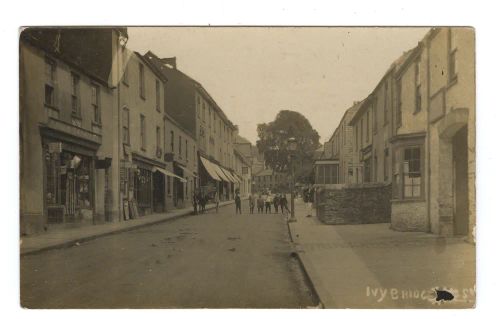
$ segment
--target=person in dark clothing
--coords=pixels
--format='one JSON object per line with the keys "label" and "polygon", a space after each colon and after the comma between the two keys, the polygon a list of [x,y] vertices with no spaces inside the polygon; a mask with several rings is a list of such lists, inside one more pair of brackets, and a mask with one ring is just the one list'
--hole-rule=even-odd
{"label": "person in dark clothing", "polygon": [[239,214],[242,214],[241,209],[241,199],[239,193],[236,193],[235,196],[236,213],[237,215],[239,211]]}
{"label": "person in dark clothing", "polygon": [[201,208],[201,213],[205,213],[206,205],[206,196],[200,194],[200,198],[199,200]]}
{"label": "person in dark clothing", "polygon": [[273,199],[273,203],[275,210],[275,214],[279,213],[278,212],[279,207],[280,203],[281,196],[280,194],[276,194]]}
{"label": "person in dark clothing", "polygon": [[193,195],[192,199],[193,205],[193,211],[194,215],[197,215],[198,213],[198,197],[196,191]]}
{"label": "person in dark clothing", "polygon": [[285,194],[282,194],[280,198],[280,202],[281,212],[283,214],[285,209],[288,213],[289,212],[287,199]]}

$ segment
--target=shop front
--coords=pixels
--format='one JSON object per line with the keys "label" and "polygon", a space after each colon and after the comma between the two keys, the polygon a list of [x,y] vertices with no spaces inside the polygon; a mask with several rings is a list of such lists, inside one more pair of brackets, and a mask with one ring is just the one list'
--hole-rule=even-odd
{"label": "shop front", "polygon": [[51,224],[76,223],[83,222],[94,223],[95,207],[94,185],[95,181],[94,162],[95,152],[91,150],[82,148],[68,143],[46,139],[43,144],[45,173],[44,184],[44,192],[46,212],[46,223]]}

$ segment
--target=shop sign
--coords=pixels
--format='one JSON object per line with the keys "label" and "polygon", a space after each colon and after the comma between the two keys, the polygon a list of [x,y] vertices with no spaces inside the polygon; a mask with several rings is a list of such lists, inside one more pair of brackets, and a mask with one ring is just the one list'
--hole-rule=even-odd
{"label": "shop sign", "polygon": [[61,153],[62,151],[62,142],[50,142],[52,143],[48,143],[49,153]]}

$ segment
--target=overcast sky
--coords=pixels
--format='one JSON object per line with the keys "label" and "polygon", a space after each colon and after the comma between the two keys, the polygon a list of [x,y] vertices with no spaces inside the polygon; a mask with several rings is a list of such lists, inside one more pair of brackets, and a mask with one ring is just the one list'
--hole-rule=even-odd
{"label": "overcast sky", "polygon": [[248,28],[145,28],[129,27],[129,49],[144,53],[151,50],[160,57],[177,56],[177,68],[200,82],[216,101],[233,123],[239,126],[240,134],[254,143],[257,139],[256,125],[260,123],[272,121],[280,110],[285,109],[297,111],[305,115],[321,136],[320,141],[324,142],[330,137],[347,108],[355,101],[364,99],[373,89],[393,61],[405,51],[414,47],[424,36],[428,28]]}

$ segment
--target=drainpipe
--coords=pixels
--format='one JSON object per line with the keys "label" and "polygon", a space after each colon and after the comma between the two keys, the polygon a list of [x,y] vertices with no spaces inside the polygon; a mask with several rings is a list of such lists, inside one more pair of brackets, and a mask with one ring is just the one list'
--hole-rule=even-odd
{"label": "drainpipe", "polygon": [[426,65],[427,73],[427,116],[426,143],[426,164],[427,169],[426,178],[427,190],[426,194],[427,202],[427,230],[429,233],[432,232],[431,225],[431,203],[430,199],[431,189],[431,176],[430,153],[430,124],[429,120],[430,108],[430,80],[431,82],[430,73],[430,59],[429,46],[430,40],[428,37],[424,42],[427,60],[427,67]]}

